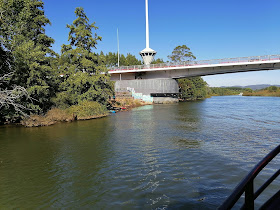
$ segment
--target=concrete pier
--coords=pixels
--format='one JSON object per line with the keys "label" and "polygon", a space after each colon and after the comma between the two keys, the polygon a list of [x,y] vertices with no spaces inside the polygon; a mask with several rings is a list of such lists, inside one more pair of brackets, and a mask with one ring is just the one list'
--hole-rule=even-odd
{"label": "concrete pier", "polygon": [[178,102],[178,98],[179,90],[178,82],[174,79],[139,79],[137,80],[117,80],[115,83],[115,91],[117,92],[121,92],[125,90],[127,90],[127,88],[132,88],[138,93],[142,93],[143,95],[147,95],[153,97],[153,102],[156,103],[160,104],[165,103],[174,103]]}

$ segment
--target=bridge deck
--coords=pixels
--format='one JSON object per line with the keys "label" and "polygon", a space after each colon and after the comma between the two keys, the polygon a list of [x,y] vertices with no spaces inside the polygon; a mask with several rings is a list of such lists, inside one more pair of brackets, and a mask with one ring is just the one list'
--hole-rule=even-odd
{"label": "bridge deck", "polygon": [[130,66],[112,67],[109,71],[110,74],[130,73],[137,72],[158,71],[161,71],[181,69],[194,69],[223,66],[232,66],[236,65],[240,66],[244,65],[261,64],[276,63],[280,63],[280,55],[267,55],[263,56],[245,57],[235,58],[217,59],[211,60],[189,61],[175,63],[171,63],[151,64],[150,66],[142,65]]}

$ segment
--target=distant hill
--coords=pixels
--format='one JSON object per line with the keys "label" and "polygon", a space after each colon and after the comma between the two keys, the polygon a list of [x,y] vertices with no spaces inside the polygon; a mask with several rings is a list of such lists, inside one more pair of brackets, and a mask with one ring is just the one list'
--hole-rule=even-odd
{"label": "distant hill", "polygon": [[270,86],[275,86],[280,87],[280,85],[275,85],[265,84],[261,84],[259,85],[255,85],[241,86],[220,86],[223,88],[231,87],[246,88],[251,88],[253,90],[258,90],[266,88]]}

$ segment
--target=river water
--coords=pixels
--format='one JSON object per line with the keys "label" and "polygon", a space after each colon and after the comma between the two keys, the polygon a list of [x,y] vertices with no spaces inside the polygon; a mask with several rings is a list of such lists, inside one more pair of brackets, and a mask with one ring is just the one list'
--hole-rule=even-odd
{"label": "river water", "polygon": [[[136,108],[130,111],[113,114],[107,118],[69,123],[63,123],[48,127],[34,128],[27,128],[11,126],[0,126],[0,209],[18,208],[23,209],[43,208],[98,209],[216,209],[226,198],[253,166],[280,143],[280,98],[260,97],[224,96],[226,97],[214,97],[196,102],[188,102],[170,105],[152,105]],[[256,186],[260,185],[270,174],[278,169],[280,159],[276,158],[259,176],[256,182]],[[280,183],[277,179],[261,198],[257,200],[257,206],[279,189]]]}

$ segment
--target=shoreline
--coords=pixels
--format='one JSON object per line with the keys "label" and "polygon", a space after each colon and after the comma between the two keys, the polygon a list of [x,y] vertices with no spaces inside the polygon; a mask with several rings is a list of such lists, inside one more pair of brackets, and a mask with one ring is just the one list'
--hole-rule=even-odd
{"label": "shoreline", "polygon": [[[60,123],[69,123],[77,121],[83,121],[87,120],[98,119],[106,117],[110,114],[109,113],[107,114],[99,115],[95,115],[86,117],[82,117],[78,118],[79,117],[73,117],[73,119],[61,120],[54,120],[43,122],[36,119],[32,118],[32,116],[28,119],[20,123],[12,124],[5,124],[8,125],[16,125],[21,126],[26,128],[37,127],[42,127],[51,126]],[[42,117],[41,115],[40,117]]]}
{"label": "shoreline", "polygon": [[[79,117],[76,113],[71,116],[69,115],[65,115],[64,110],[60,110],[56,108],[55,109],[49,110],[49,112],[45,115],[32,115],[18,123],[5,123],[0,125],[1,126],[18,126],[27,128],[51,126],[60,123],[69,123],[77,121],[81,121],[99,119],[106,117],[107,117],[111,114],[109,109],[106,114],[104,114],[88,116],[83,116]],[[113,106],[115,113],[126,111],[129,111],[135,108],[147,105],[151,105],[137,100],[133,100],[134,103],[127,104],[121,103],[117,106]],[[50,112],[54,111],[53,112],[55,113],[48,113]]]}
{"label": "shoreline", "polygon": [[[49,120],[47,115],[43,116],[39,115],[32,115],[27,119],[22,120],[20,123],[6,123],[0,124],[0,128],[2,126],[18,126],[27,128],[38,127],[43,127],[50,126],[54,125],[58,123],[70,123],[76,121],[81,121],[99,119],[110,116],[110,110],[105,114],[95,115],[83,117],[80,117],[76,115],[71,116],[68,116],[62,119],[51,117],[50,116]],[[111,109],[115,112],[112,113],[124,112],[125,111],[130,111],[134,108],[135,108],[148,105],[154,105],[150,103],[145,103],[141,101],[137,100],[133,100],[138,102],[134,104],[120,104],[116,106],[113,106],[115,109]],[[280,97],[280,96],[262,95],[242,95],[248,97],[252,96],[261,97]],[[213,95],[206,97],[209,98],[217,96],[238,96],[236,95]],[[182,102],[189,102],[202,100],[204,99],[201,99],[197,100],[189,100],[179,101],[179,103]],[[120,101],[116,101],[114,102],[118,102]]]}

